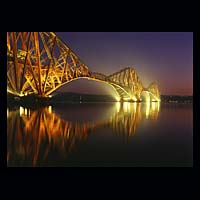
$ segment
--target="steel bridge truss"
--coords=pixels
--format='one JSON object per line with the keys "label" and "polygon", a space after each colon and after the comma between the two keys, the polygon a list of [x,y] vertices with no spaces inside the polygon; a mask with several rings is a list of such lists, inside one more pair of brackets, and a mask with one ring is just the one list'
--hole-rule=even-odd
{"label": "steel bridge truss", "polygon": [[105,82],[112,86],[117,92],[119,99],[124,100],[140,101],[142,92],[146,91],[151,96],[151,100],[160,101],[160,95],[158,87],[156,84],[152,83],[148,89],[145,89],[138,77],[136,71],[129,67],[108,76],[100,73],[91,72],[89,69],[73,51],[53,32],[7,32],[7,92],[20,96],[35,94],[39,96],[48,97],[50,94],[63,85],[73,80],[81,78],[86,78],[92,80]]}
{"label": "steel bridge truss", "polygon": [[58,88],[61,84],[77,77],[84,76],[88,76],[88,67],[73,53],[71,49],[67,46],[57,37],[55,33],[51,32],[11,32],[7,34],[7,68],[8,90],[12,93],[20,95],[29,94],[34,93],[40,96],[46,96],[51,93]]}

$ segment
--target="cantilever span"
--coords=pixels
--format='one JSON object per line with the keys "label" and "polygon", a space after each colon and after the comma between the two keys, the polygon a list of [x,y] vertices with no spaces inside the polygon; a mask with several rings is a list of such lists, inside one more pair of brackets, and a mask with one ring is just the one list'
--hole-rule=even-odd
{"label": "cantilever span", "polygon": [[7,32],[7,92],[20,96],[35,94],[42,97],[47,97],[56,90],[65,84],[78,79],[83,78],[91,80],[104,82],[112,86],[118,94],[118,99],[124,101],[141,101],[141,96],[144,91],[150,101],[160,101],[160,93],[157,85],[153,83],[146,90],[143,86],[135,70],[130,67],[121,70],[113,74],[107,76],[103,74],[92,72],[89,68],[54,32]]}

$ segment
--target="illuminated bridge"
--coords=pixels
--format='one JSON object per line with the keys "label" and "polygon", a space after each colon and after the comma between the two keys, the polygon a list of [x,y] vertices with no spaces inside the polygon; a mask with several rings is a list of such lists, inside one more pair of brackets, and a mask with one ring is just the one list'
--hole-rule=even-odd
{"label": "illuminated bridge", "polygon": [[70,48],[53,32],[7,32],[7,92],[19,96],[25,96],[33,94],[43,97],[49,97],[55,90],[68,83],[75,80],[85,78],[85,79],[103,82],[108,84],[114,88],[118,95],[117,100],[126,101],[141,101],[141,97],[144,95],[150,101],[160,101],[160,93],[157,84],[153,83],[147,88],[144,87],[135,70],[130,67],[121,70],[108,76],[100,73],[92,72]]}

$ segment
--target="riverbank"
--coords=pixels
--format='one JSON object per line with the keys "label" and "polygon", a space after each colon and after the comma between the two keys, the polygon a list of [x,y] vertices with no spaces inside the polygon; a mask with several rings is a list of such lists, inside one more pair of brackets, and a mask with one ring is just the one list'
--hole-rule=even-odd
{"label": "riverbank", "polygon": [[[113,96],[107,95],[99,95],[89,94],[69,93],[61,93],[48,97],[41,97],[34,95],[20,97],[12,95],[7,95],[7,104],[13,106],[17,105],[32,106],[36,106],[38,107],[43,106],[54,105],[65,104],[94,103],[96,103],[117,102],[115,98]],[[173,104],[171,105],[178,104],[192,104],[193,102],[193,97],[191,96],[179,96],[161,95],[161,100],[162,104]],[[138,102],[139,103],[143,101]]]}

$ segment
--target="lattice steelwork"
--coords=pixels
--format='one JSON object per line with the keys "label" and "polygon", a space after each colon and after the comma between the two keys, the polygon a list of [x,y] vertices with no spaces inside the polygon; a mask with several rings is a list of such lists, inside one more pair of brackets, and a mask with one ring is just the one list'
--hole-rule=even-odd
{"label": "lattice steelwork", "polygon": [[150,99],[157,101],[161,100],[157,84],[153,84],[146,90],[143,86],[136,73],[136,71],[129,67],[122,70],[111,75],[107,76],[103,74],[91,72],[88,68],[72,50],[53,32],[7,32],[7,92],[20,96],[35,94],[44,97],[48,97],[50,94],[63,85],[73,80],[81,78],[86,78],[91,80],[102,81],[107,83],[113,87],[121,100],[126,100],[141,101],[141,92],[148,91],[153,97]]}
{"label": "lattice steelwork", "polygon": [[161,99],[160,98],[160,93],[158,87],[159,86],[155,83],[153,83],[149,86],[148,90],[152,95],[153,93],[156,99],[155,100]]}
{"label": "lattice steelwork", "polygon": [[130,68],[126,68],[107,77],[107,81],[109,81],[111,85],[113,85],[118,93],[120,97],[128,100],[136,100],[134,101],[140,100],[140,96],[142,91],[143,91],[143,86],[136,73],[136,71],[129,67]]}
{"label": "lattice steelwork", "polygon": [[40,96],[47,96],[54,91],[64,83],[72,79],[82,76],[88,76],[88,67],[73,53],[71,49],[67,46],[59,39],[55,33],[51,32],[8,32],[7,35],[7,68],[8,90],[12,93],[20,95],[29,94],[34,93]]}

